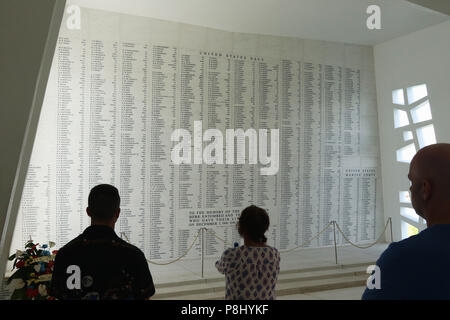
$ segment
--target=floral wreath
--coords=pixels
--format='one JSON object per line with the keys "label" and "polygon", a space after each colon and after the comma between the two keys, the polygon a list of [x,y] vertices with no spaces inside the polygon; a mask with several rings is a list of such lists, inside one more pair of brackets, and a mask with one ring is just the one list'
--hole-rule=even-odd
{"label": "floral wreath", "polygon": [[51,281],[55,258],[57,250],[50,251],[49,249],[55,246],[54,242],[49,241],[49,244],[38,245],[39,243],[34,244],[32,239],[25,244],[25,251],[17,250],[15,254],[11,255],[8,260],[14,261],[12,270],[17,269],[9,278],[7,282],[9,288],[14,290],[11,296],[10,300],[54,300],[54,297],[49,296],[48,289]]}

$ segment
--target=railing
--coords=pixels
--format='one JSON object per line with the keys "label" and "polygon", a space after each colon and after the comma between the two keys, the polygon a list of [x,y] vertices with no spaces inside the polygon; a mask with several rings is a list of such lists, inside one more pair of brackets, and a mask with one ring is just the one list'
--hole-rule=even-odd
{"label": "railing", "polygon": [[[337,244],[336,237],[336,229],[343,236],[344,240],[354,247],[362,249],[367,249],[373,246],[380,241],[383,236],[386,232],[388,225],[390,226],[390,236],[391,242],[393,242],[392,219],[389,217],[382,232],[378,238],[372,243],[365,245],[359,245],[352,242],[344,233],[339,225],[335,220],[331,221],[320,231],[314,236],[310,239],[304,242],[300,245],[290,249],[280,251],[281,254],[284,254],[303,248],[317,238],[323,233],[331,226],[333,226],[334,251],[335,253],[335,263],[338,264]],[[163,263],[152,261],[148,259],[147,260],[150,264],[159,265],[168,265],[177,262],[183,258],[191,251],[200,235],[201,235],[201,277],[204,278],[204,270],[205,248],[205,232],[209,232],[213,234],[214,237],[222,242],[227,245],[231,247],[234,245],[230,243],[218,236],[214,230],[203,227],[198,230],[191,244],[184,254],[177,258],[171,261]],[[128,242],[130,242],[126,234],[122,232],[120,236]]]}

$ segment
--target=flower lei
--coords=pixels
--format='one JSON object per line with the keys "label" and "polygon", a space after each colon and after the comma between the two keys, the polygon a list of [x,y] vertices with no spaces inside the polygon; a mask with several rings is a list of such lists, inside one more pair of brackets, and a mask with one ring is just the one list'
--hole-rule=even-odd
{"label": "flower lei", "polygon": [[10,276],[7,282],[8,286],[14,290],[11,296],[11,300],[54,300],[54,298],[48,295],[47,289],[50,285],[54,263],[54,259],[58,250],[54,250],[50,253],[49,249],[55,246],[55,243],[50,241],[48,246],[47,244],[39,245],[39,243],[34,244],[32,239],[25,244],[25,251],[16,250],[16,253],[8,257],[10,261],[14,260],[13,269],[17,269],[15,273]]}

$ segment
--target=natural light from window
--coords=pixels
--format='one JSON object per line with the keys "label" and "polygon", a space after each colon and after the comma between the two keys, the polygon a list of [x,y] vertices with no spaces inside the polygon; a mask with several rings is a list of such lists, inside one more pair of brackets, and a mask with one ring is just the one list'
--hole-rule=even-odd
{"label": "natural light from window", "polygon": [[[428,89],[426,84],[420,84],[405,88],[392,90],[392,94],[394,129],[403,128],[397,132],[403,139],[398,140],[399,144],[396,150],[396,161],[402,166],[409,164],[416,153],[419,149],[437,142],[434,127],[432,123],[432,111]],[[419,217],[411,206],[410,192],[402,188],[399,192],[400,215],[401,219],[401,231],[402,239],[417,234],[422,227],[426,224],[426,220]],[[405,175],[405,186],[408,181]],[[405,92],[407,100],[405,102]],[[404,170],[408,167],[402,167]]]}

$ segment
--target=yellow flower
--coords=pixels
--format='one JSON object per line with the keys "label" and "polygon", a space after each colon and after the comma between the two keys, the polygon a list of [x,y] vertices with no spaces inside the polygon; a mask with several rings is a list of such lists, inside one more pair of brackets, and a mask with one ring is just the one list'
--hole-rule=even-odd
{"label": "yellow flower", "polygon": [[39,275],[39,280],[37,281],[42,282],[51,281],[52,277],[52,274],[44,274],[40,276]]}

